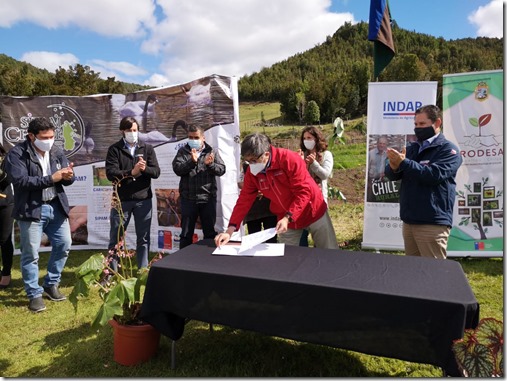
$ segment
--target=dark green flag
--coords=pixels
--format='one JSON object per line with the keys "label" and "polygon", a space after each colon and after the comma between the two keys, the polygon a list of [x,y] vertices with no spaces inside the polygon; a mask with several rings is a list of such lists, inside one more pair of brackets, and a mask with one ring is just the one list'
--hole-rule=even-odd
{"label": "dark green flag", "polygon": [[373,51],[374,61],[374,77],[377,79],[381,72],[391,61],[395,54],[394,42],[393,39],[391,25],[391,17],[388,2],[387,0],[371,0],[370,5],[369,29],[368,40],[374,41],[374,47]]}

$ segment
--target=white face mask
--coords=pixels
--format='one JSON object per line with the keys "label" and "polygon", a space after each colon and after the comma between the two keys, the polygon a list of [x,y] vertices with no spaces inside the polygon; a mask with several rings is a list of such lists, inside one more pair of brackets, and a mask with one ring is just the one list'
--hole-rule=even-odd
{"label": "white face mask", "polygon": [[36,138],[35,137],[34,144],[39,150],[46,152],[49,152],[51,149],[54,143],[54,138],[50,139],[40,140]]}
{"label": "white face mask", "polygon": [[249,165],[251,173],[255,176],[259,173],[265,168],[266,164],[264,163],[250,163]]}
{"label": "white face mask", "polygon": [[138,139],[138,132],[125,132],[125,139],[129,144],[133,144],[137,143]]}
{"label": "white face mask", "polygon": [[306,149],[311,150],[315,147],[315,141],[313,140],[304,140],[303,142]]}

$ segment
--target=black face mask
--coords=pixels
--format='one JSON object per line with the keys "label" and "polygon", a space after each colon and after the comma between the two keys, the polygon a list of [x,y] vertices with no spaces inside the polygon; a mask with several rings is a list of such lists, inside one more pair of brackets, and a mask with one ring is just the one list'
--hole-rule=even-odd
{"label": "black face mask", "polygon": [[414,128],[414,132],[418,140],[419,141],[423,141],[428,139],[434,136],[435,134],[434,128],[431,125],[430,127]]}

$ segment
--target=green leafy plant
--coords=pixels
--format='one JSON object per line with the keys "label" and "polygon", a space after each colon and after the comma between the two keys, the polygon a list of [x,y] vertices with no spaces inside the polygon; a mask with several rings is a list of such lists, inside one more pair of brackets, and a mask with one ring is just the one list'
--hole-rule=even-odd
{"label": "green leafy plant", "polygon": [[342,200],[345,202],[347,202],[347,200],[344,194],[338,188],[330,186],[329,188],[328,186],[328,198],[333,199],[337,199]]}
{"label": "green leafy plant", "polygon": [[459,368],[465,377],[503,377],[504,373],[503,366],[503,346],[504,342],[503,335],[503,322],[493,318],[484,318],[479,323],[476,329],[465,329],[464,338],[453,341],[452,348]]}
{"label": "green leafy plant", "polygon": [[[75,312],[77,313],[78,301],[82,298],[89,298],[91,287],[97,287],[100,296],[103,301],[92,323],[92,327],[98,328],[104,325],[113,318],[120,324],[129,325],[143,324],[139,317],[142,300],[142,288],[146,285],[149,269],[153,263],[162,257],[161,253],[157,254],[146,268],[137,269],[132,262],[136,252],[127,248],[125,237],[125,230],[123,225],[124,217],[117,191],[121,184],[121,180],[131,176],[126,176],[118,181],[113,182],[113,190],[111,206],[118,211],[120,220],[117,243],[114,249],[110,250],[107,257],[100,253],[91,256],[77,268],[75,272],[77,280],[68,300],[73,304]],[[114,255],[118,260],[117,266],[112,266],[111,262]]]}

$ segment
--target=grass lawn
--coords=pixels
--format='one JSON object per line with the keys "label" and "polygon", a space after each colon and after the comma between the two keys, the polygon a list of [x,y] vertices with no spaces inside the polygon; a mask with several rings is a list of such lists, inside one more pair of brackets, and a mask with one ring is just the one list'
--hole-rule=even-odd
{"label": "grass lawn", "polygon": [[[112,328],[108,325],[95,332],[90,325],[101,302],[95,289],[90,298],[80,303],[77,315],[69,301],[55,302],[45,300],[47,310],[38,314],[30,313],[20,274],[19,257],[15,255],[11,287],[0,291],[0,355],[0,376],[7,377],[69,378],[74,377],[442,377],[442,370],[432,365],[414,363],[273,337],[216,325],[211,333],[207,324],[192,320],[186,327],[184,335],[177,343],[177,367],[173,371],[170,367],[171,340],[162,337],[158,354],[146,363],[133,367],[125,367],[113,362]],[[335,173],[332,184],[340,187],[349,186],[345,192],[350,202],[330,200],[329,210],[339,242],[347,242],[346,250],[361,250],[363,227],[364,196],[365,138],[354,133],[354,123],[346,123],[345,145],[337,145],[332,149],[335,160]],[[462,258],[450,259],[460,263],[480,304],[481,317],[493,317],[503,321],[504,308],[503,277],[503,259]],[[282,141],[299,136],[301,126],[272,127],[254,126],[261,118],[261,109],[266,120],[275,120],[280,114],[276,104],[258,104],[240,107],[242,136],[254,131],[269,132],[271,139]],[[72,251],[62,276],[61,289],[67,295],[71,292],[74,282],[74,270],[91,255],[99,251]],[[41,253],[40,268],[42,277],[46,268],[48,253]],[[355,174],[346,180],[344,171]],[[332,126],[326,125],[323,129],[329,134]]]}
{"label": "grass lawn", "polygon": [[[298,342],[230,328],[216,325],[211,333],[206,323],[195,321],[189,323],[182,338],[177,344],[177,366],[175,370],[170,369],[170,340],[162,336],[158,354],[147,363],[132,367],[125,367],[114,363],[112,353],[112,329],[108,325],[95,332],[90,325],[100,301],[96,294],[80,304],[76,315],[69,301],[56,302],[46,301],[47,310],[36,315],[29,311],[19,269],[19,256],[15,256],[12,286],[0,292],[1,303],[0,307],[2,354],[0,361],[0,374],[4,377],[40,377],[44,378],[91,377],[306,377],[442,377],[442,372],[438,367],[369,355],[317,345]],[[460,262],[481,305],[481,317],[494,317],[503,321],[503,258],[490,259],[448,259]],[[62,278],[61,288],[67,296],[73,288],[74,271],[85,259],[97,251],[72,251]],[[350,248],[354,250],[360,238],[361,231],[353,227],[349,236],[342,236],[350,240]],[[344,204],[333,213],[353,215],[357,209],[352,204]],[[49,253],[41,253],[40,268],[45,269]]]}

